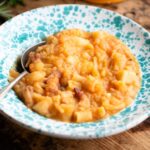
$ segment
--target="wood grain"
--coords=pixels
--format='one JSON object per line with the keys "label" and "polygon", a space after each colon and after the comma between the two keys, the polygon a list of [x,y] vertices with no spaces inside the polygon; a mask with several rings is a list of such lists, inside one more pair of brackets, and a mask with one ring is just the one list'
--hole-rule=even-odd
{"label": "wood grain", "polygon": [[[25,129],[13,123],[5,118],[0,114],[0,150],[150,150],[150,119],[148,119],[136,127],[120,134],[112,136],[106,138],[91,140],[71,140],[54,138],[43,135],[40,135],[31,131]],[[120,13],[133,19],[142,25],[147,29],[150,30],[150,0],[128,0],[122,3],[111,5],[97,5],[105,8],[113,10]],[[73,0],[25,0],[25,7],[19,6],[12,9],[14,14],[16,15],[22,12],[35,8],[43,6],[51,5],[56,4],[73,3]],[[77,3],[90,4],[83,1],[77,1]],[[89,5],[94,5],[93,3]]]}
{"label": "wood grain", "polygon": [[72,140],[55,138],[42,135],[36,133],[28,130],[13,123],[5,118],[1,115],[0,116],[0,150],[149,150],[150,148],[150,120],[147,120],[142,123],[136,127],[120,134],[100,139],[88,140]]}

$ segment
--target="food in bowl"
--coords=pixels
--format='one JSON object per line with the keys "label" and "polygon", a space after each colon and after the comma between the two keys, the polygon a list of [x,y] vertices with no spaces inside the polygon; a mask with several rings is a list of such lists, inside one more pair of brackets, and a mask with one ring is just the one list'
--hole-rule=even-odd
{"label": "food in bowl", "polygon": [[[27,106],[36,112],[47,117],[68,122],[86,122],[98,120],[114,114],[129,106],[134,100],[140,88],[141,78],[141,74],[139,65],[136,59],[127,46],[114,36],[106,32],[102,31],[87,32],[79,29],[68,29],[60,32],[54,35],[49,36],[45,45],[38,47],[35,52],[30,52],[28,61],[30,74],[29,72],[19,83],[15,85],[14,89],[18,96],[24,101]],[[10,74],[14,79],[19,73],[11,69]]]}

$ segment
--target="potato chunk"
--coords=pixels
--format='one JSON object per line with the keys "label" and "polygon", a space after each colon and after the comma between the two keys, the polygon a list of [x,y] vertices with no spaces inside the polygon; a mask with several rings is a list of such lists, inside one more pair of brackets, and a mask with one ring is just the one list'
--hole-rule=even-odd
{"label": "potato chunk", "polygon": [[87,90],[91,92],[102,92],[103,90],[103,84],[100,80],[96,79],[92,76],[88,76],[84,82],[83,83],[83,87]]}
{"label": "potato chunk", "polygon": [[43,71],[35,71],[29,74],[27,74],[26,78],[26,82],[29,84],[33,84],[34,82],[38,82],[44,80],[46,73]]}
{"label": "potato chunk", "polygon": [[113,54],[112,59],[112,64],[113,62],[112,66],[113,64],[113,69],[118,70],[120,70],[124,68],[126,63],[126,57],[122,54],[118,53],[114,53],[116,54]]}
{"label": "potato chunk", "polygon": [[93,120],[92,119],[92,112],[90,111],[78,111],[80,112],[75,112],[74,117],[76,122],[85,122]]}
{"label": "potato chunk", "polygon": [[118,79],[127,84],[130,84],[137,80],[137,77],[135,72],[126,70],[122,70],[124,71],[120,71],[118,74]]}
{"label": "potato chunk", "polygon": [[38,60],[38,61],[35,62],[30,64],[29,67],[29,68],[31,72],[36,71],[42,71],[44,67],[44,63],[42,63],[42,62]]}
{"label": "potato chunk", "polygon": [[46,98],[46,99],[39,102],[33,106],[33,110],[34,110],[39,113],[43,115],[45,115],[49,114],[49,111],[51,110],[49,110],[52,105],[52,99],[50,98]]}

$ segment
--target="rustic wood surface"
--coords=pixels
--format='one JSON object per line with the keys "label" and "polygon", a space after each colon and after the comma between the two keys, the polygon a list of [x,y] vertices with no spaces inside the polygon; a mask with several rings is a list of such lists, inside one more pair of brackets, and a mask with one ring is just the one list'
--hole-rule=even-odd
{"label": "rustic wood surface", "polygon": [[[11,122],[1,115],[0,116],[0,150],[150,150],[150,119],[148,119],[136,127],[125,132],[120,134],[105,138],[101,139],[89,140],[72,140],[62,139],[50,137],[44,135],[40,135],[31,131],[25,129]],[[143,26],[150,31],[150,0],[128,0],[122,3],[110,5],[96,5],[101,7],[113,10],[131,18],[139,23]],[[19,6],[12,9],[15,15],[28,10],[39,7],[44,6],[56,4],[73,3],[73,0],[25,0],[25,7]],[[78,3],[94,5],[94,4],[87,3],[82,1],[75,2]]]}

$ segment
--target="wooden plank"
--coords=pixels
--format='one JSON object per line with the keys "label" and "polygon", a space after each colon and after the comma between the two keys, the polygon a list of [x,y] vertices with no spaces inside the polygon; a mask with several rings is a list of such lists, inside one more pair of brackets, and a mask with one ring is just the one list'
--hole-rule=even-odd
{"label": "wooden plank", "polygon": [[[8,150],[5,148],[7,147],[18,150],[149,150],[150,146],[150,125],[148,121],[148,120],[144,122],[138,126],[125,132],[112,136],[106,138],[89,140],[78,140],[60,139],[38,134],[29,130],[23,128],[14,123],[13,123],[5,118],[1,115],[0,116],[0,141],[1,139],[0,145],[0,149]],[[19,149],[15,148],[19,146]]]}

